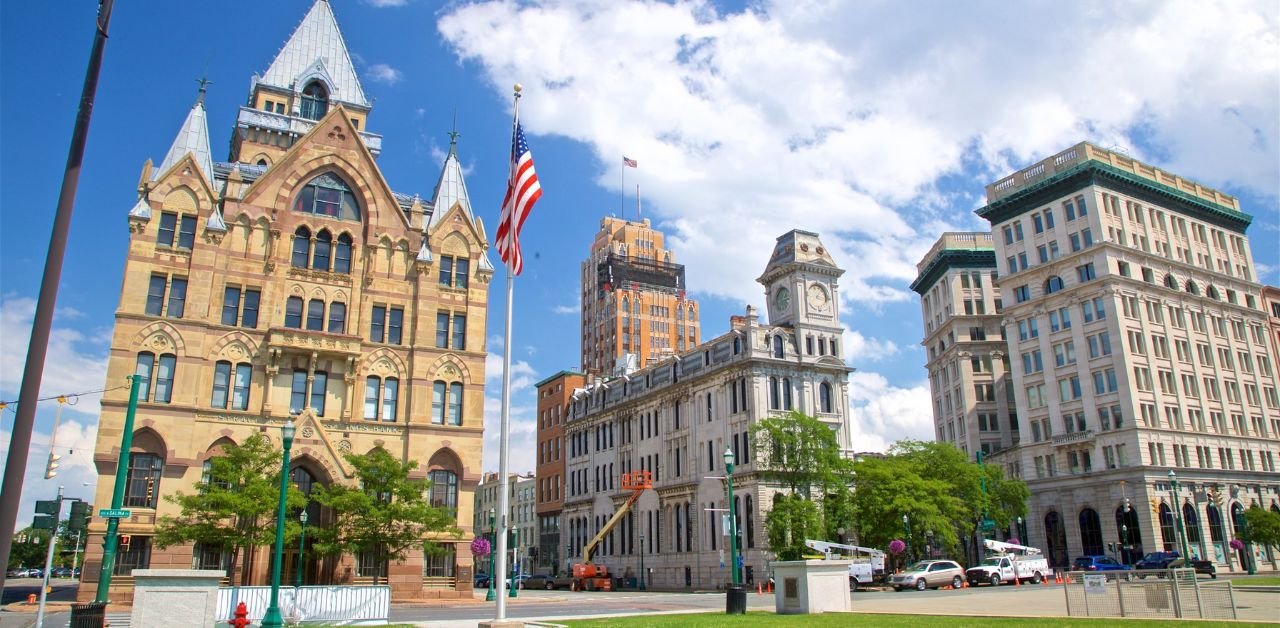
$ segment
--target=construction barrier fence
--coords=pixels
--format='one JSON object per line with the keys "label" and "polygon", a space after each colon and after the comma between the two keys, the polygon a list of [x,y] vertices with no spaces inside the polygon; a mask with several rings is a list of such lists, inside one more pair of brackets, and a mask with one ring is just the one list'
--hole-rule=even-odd
{"label": "construction barrier fence", "polygon": [[[296,622],[321,622],[333,625],[382,625],[388,623],[390,612],[390,586],[312,586],[280,588],[278,602],[283,619]],[[271,587],[263,586],[219,587],[217,606],[219,624],[231,618],[240,602],[246,602],[249,617],[256,625],[265,614],[270,602]]]}
{"label": "construction barrier fence", "polygon": [[1229,581],[1199,581],[1193,569],[1093,572],[1068,572],[1064,590],[1069,617],[1128,617],[1158,619],[1237,619],[1237,613],[1232,586]]}

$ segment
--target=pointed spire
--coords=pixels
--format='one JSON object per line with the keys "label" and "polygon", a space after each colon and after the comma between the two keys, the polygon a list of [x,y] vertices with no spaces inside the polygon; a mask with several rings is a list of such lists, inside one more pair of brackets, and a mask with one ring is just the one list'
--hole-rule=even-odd
{"label": "pointed spire", "polygon": [[460,135],[454,128],[449,134],[451,140],[448,154],[434,193],[432,217],[427,225],[427,231],[432,230],[455,203],[459,203],[468,219],[474,221],[473,215],[463,175],[462,168],[458,159],[456,149],[457,141]]}
{"label": "pointed spire", "polygon": [[207,221],[206,228],[209,231],[223,232],[228,231],[222,215],[221,204],[216,204]]}
{"label": "pointed spire", "polygon": [[330,99],[369,108],[371,104],[366,97],[339,28],[330,3],[325,0],[316,0],[264,74],[257,82],[284,90],[299,91],[313,78],[321,79],[330,93]]}
{"label": "pointed spire", "polygon": [[147,197],[145,186],[140,186],[138,200],[128,214],[128,218],[146,221],[151,218],[151,209]]}
{"label": "pointed spire", "polygon": [[428,238],[424,235],[421,246],[417,254],[416,261],[422,263],[433,263],[433,257],[428,246]]}
{"label": "pointed spire", "polygon": [[160,166],[153,174],[153,181],[169,170],[190,152],[206,180],[212,182],[213,171],[205,109],[203,104],[206,87],[210,82],[205,79],[200,79],[200,87],[197,100],[190,111],[170,148]]}
{"label": "pointed spire", "polygon": [[479,260],[479,269],[483,271],[494,272],[494,267],[488,255],[488,248],[486,247],[481,252]]}

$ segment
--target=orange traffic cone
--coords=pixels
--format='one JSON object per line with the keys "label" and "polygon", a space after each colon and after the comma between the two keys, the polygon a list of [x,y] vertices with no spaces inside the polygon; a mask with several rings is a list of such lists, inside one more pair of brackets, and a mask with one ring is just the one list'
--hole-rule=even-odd
{"label": "orange traffic cone", "polygon": [[761,583],[757,583],[757,592],[758,596],[763,594],[762,585]]}
{"label": "orange traffic cone", "polygon": [[1015,574],[1013,581],[1015,585],[1015,587],[1020,587],[1020,578]]}
{"label": "orange traffic cone", "polygon": [[1042,581],[1043,586],[1047,587],[1049,584],[1048,578],[1043,578]]}

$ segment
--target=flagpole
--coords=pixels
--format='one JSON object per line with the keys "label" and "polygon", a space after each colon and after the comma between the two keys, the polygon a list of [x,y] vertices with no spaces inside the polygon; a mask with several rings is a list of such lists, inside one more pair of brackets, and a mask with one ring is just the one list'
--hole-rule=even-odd
{"label": "flagpole", "polygon": [[626,163],[624,162],[621,169],[620,207],[623,220],[626,221],[625,212],[625,174],[627,167]]}
{"label": "flagpole", "polygon": [[[509,431],[511,368],[513,303],[515,273],[512,264],[514,255],[506,265],[507,284],[506,297],[506,313],[504,327],[504,347],[501,402],[498,516],[500,534],[496,540],[494,573],[490,573],[490,579],[496,584],[501,584],[496,590],[495,622],[506,619],[506,583],[508,533],[509,517]],[[520,88],[518,83],[514,89],[513,141],[518,127]],[[516,226],[512,224],[512,235]]]}

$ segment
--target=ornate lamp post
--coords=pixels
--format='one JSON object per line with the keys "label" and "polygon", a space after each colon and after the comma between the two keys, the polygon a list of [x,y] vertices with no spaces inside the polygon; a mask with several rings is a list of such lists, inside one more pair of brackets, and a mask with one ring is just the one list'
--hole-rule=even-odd
{"label": "ornate lamp post", "polygon": [[276,538],[274,548],[274,559],[271,572],[272,576],[270,602],[266,612],[260,624],[261,628],[280,628],[284,625],[279,604],[279,594],[287,495],[289,476],[290,453],[295,431],[295,425],[291,421],[284,424],[282,429],[283,443],[283,459],[280,483],[276,525]]}
{"label": "ornate lamp post", "polygon": [[301,587],[303,580],[303,572],[306,528],[308,519],[308,514],[305,507],[299,515],[301,526],[301,533],[299,545],[299,549],[295,583],[295,587]]}
{"label": "ornate lamp post", "polygon": [[909,518],[907,514],[904,514],[902,518],[904,529],[904,534],[905,536],[904,541],[906,545],[906,552],[904,553],[910,554],[910,531]]}
{"label": "ornate lamp post", "polygon": [[727,490],[727,504],[729,520],[731,587],[727,588],[726,609],[726,614],[745,614],[745,593],[740,585],[737,558],[737,540],[736,519],[734,509],[734,497],[732,480],[735,455],[731,447],[727,447],[723,454],[723,460],[725,465]]}
{"label": "ornate lamp post", "polygon": [[642,591],[646,590],[646,574],[644,564],[645,536],[643,532],[639,534],[640,548],[640,582],[639,589]]}
{"label": "ornate lamp post", "polygon": [[490,542],[489,565],[488,590],[487,588],[486,601],[495,601],[494,582],[495,578],[494,569],[494,548],[496,548],[495,517],[495,510],[490,507],[489,512]]}
{"label": "ornate lamp post", "polygon": [[1025,524],[1024,518],[1019,515],[1016,519],[1019,544],[1024,545],[1028,545],[1028,540],[1026,539]]}
{"label": "ornate lamp post", "polygon": [[1171,469],[1168,474],[1172,492],[1172,501],[1171,508],[1176,526],[1176,533],[1180,538],[1182,551],[1181,555],[1185,561],[1189,556],[1187,548],[1186,535],[1180,515],[1180,511],[1178,495],[1178,483],[1175,471]]}

